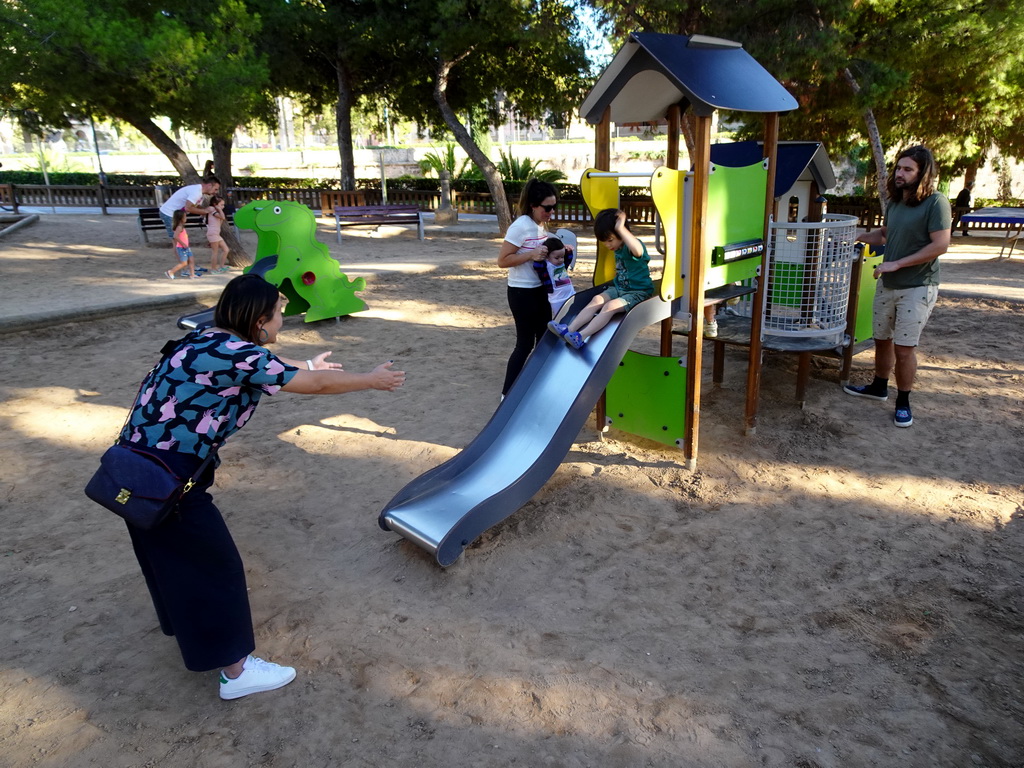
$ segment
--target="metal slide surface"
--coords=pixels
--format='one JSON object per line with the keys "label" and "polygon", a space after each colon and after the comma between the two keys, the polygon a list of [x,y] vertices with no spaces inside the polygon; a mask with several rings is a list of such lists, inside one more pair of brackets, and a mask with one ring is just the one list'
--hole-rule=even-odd
{"label": "metal slide surface", "polygon": [[[551,333],[546,333],[498,410],[477,437],[459,454],[411,482],[390,501],[378,517],[381,528],[396,532],[432,553],[441,566],[449,566],[461,555],[465,547],[487,529],[514,513],[541,488],[561,463],[636,334],[645,327],[669,317],[672,305],[656,295],[627,314],[616,316],[578,352]],[[603,285],[578,294],[566,317],[573,317]]]}

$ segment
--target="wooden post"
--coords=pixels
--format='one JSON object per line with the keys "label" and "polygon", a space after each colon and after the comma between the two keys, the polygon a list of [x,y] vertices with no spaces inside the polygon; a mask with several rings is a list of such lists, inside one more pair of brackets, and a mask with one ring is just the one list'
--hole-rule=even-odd
{"label": "wooden post", "polygon": [[604,112],[600,121],[595,127],[595,162],[594,167],[599,170],[610,171],[610,145],[611,141],[610,126],[610,107],[606,107]]}
{"label": "wooden post", "polygon": [[668,124],[666,166],[675,170],[679,170],[680,152],[681,110],[678,104],[674,104],[668,108],[666,115]]}
{"label": "wooden post", "polygon": [[[666,115],[668,124],[666,166],[675,170],[679,170],[680,119],[681,111],[677,103],[668,108]],[[671,317],[661,321],[660,353],[661,357],[671,357],[673,353],[672,349],[673,345],[672,332],[673,321]],[[663,274],[662,280],[670,279],[674,280],[676,276]]]}
{"label": "wooden post", "polygon": [[774,207],[774,192],[779,134],[779,118],[777,113],[767,113],[765,117],[764,153],[769,162],[766,183],[765,209],[763,234],[765,245],[761,261],[761,273],[757,280],[757,287],[754,297],[751,322],[751,335],[748,361],[745,424],[745,435],[755,435],[758,407],[762,357],[762,327],[766,293],[770,239],[769,220]]}
{"label": "wooden post", "polygon": [[849,344],[842,349],[841,360],[841,367],[839,377],[841,386],[848,383],[852,365],[852,360],[855,350],[855,344],[856,328],[858,317],[861,275],[865,260],[865,251],[857,248],[851,270],[851,279],[846,320],[846,333],[849,338]]}
{"label": "wooden post", "polygon": [[684,454],[687,469],[696,469],[698,446],[700,404],[700,383],[702,359],[704,286],[706,254],[706,222],[710,163],[711,116],[697,116],[695,134],[693,191],[688,305],[691,318],[691,324],[688,340],[688,357],[686,373],[686,423],[684,433]]}
{"label": "wooden post", "polygon": [[[611,140],[610,125],[610,106],[605,109],[600,121],[595,127],[595,162],[594,167],[599,170],[610,171]],[[602,391],[595,408],[595,429],[600,436],[607,430],[606,420],[606,393]]]}

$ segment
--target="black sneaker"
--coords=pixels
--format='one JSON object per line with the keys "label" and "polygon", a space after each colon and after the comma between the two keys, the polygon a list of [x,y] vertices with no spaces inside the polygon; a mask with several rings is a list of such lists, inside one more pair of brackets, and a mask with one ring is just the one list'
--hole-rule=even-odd
{"label": "black sneaker", "polygon": [[895,426],[904,428],[909,427],[913,424],[913,419],[911,410],[909,405],[904,407],[897,407],[895,411],[894,422]]}
{"label": "black sneaker", "polygon": [[872,399],[885,402],[888,398],[888,393],[887,391],[880,394],[869,385],[855,386],[847,384],[843,386],[844,392],[850,395]]}

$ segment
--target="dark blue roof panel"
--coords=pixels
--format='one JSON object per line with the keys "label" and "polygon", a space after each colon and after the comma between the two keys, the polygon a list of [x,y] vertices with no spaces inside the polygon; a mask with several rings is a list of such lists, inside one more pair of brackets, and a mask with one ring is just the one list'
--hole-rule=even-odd
{"label": "dark blue roof panel", "polygon": [[589,123],[599,122],[606,108],[610,107],[612,122],[637,122],[662,119],[672,104],[690,107],[695,113],[707,115],[717,109],[764,113],[781,113],[796,109],[797,102],[780,83],[737,43],[703,36],[684,36],[656,33],[634,33],[616,55],[582,105],[581,114]]}
{"label": "dark blue roof panel", "polygon": [[[774,197],[778,198],[788,193],[805,172],[809,173],[822,192],[834,186],[836,182],[830,160],[821,143],[817,142],[780,142],[777,148],[777,167],[775,181]],[[731,167],[745,167],[763,160],[763,143],[755,141],[711,144],[710,159],[713,164]]]}

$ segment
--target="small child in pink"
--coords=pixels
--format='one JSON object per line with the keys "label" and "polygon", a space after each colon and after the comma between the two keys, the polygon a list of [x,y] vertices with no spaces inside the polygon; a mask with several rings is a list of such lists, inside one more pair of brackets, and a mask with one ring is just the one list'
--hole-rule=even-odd
{"label": "small child in pink", "polygon": [[187,266],[193,279],[197,278],[194,257],[189,245],[188,235],[185,229],[186,211],[182,209],[174,212],[172,220],[173,236],[173,242],[178,259],[178,264],[165,272],[165,276],[173,280],[177,272],[181,270]]}
{"label": "small child in pink", "polygon": [[210,198],[210,204],[215,210],[207,215],[207,226],[206,230],[207,238],[211,248],[211,258],[210,273],[222,273],[229,270],[226,261],[229,249],[221,235],[221,228],[226,219],[224,214],[225,200],[217,195]]}

